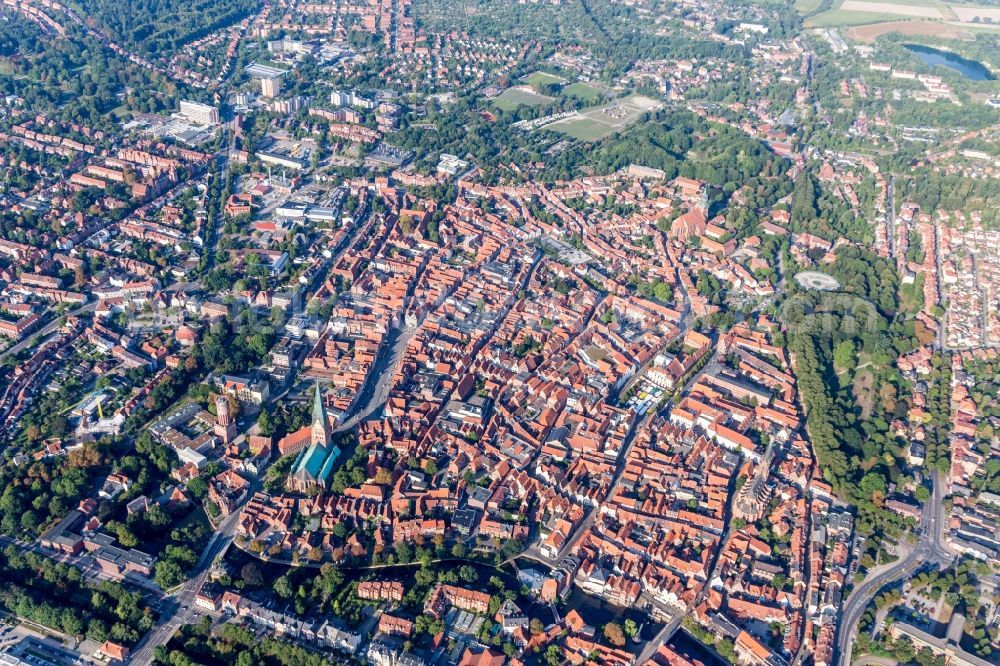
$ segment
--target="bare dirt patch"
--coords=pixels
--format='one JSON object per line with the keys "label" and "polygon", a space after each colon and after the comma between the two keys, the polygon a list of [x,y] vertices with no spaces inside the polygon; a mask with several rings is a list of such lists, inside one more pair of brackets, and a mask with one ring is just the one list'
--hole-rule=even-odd
{"label": "bare dirt patch", "polygon": [[927,21],[910,20],[912,21],[891,21],[851,27],[847,31],[848,36],[853,39],[864,42],[872,42],[882,35],[897,32],[905,35],[918,36],[931,36],[946,39],[967,39],[972,36],[967,30],[950,24]]}
{"label": "bare dirt patch", "polygon": [[662,108],[662,103],[650,98],[638,95],[632,95],[603,105],[582,110],[571,117],[559,120],[544,126],[547,129],[563,133],[584,141],[595,141],[620,131],[647,112]]}
{"label": "bare dirt patch", "polygon": [[852,388],[852,393],[861,412],[862,418],[868,418],[872,411],[874,404],[875,397],[874,382],[874,375],[870,370],[862,369],[855,377]]}

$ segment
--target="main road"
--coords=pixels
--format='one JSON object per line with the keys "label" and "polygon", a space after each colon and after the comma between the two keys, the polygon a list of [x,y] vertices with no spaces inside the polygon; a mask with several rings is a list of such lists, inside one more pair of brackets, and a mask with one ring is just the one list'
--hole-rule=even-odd
{"label": "main road", "polygon": [[[181,587],[169,595],[173,603],[162,605],[157,625],[140,641],[129,662],[138,666],[147,666],[153,662],[155,648],[166,645],[180,626],[191,622],[196,611],[195,600],[209,574],[212,563],[230,544],[239,521],[240,511],[237,510],[222,522],[207,544],[190,577]],[[248,497],[252,495],[255,489],[251,488]]]}
{"label": "main road", "polygon": [[953,556],[944,545],[943,538],[944,522],[942,485],[939,472],[935,470],[931,475],[933,487],[932,497],[924,504],[921,522],[922,532],[915,548],[906,556],[887,568],[870,577],[853,589],[843,606],[839,624],[835,658],[836,666],[851,666],[851,655],[859,621],[871,600],[884,587],[910,577],[923,566],[945,566],[953,560]]}

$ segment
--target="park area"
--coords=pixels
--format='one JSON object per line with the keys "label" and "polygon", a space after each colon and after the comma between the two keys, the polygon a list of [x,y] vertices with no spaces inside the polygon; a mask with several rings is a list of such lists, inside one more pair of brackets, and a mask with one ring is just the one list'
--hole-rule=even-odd
{"label": "park area", "polygon": [[596,141],[616,133],[635,121],[645,113],[663,108],[661,103],[648,97],[633,95],[607,104],[583,110],[571,116],[546,125],[544,129],[558,132],[583,141]]}

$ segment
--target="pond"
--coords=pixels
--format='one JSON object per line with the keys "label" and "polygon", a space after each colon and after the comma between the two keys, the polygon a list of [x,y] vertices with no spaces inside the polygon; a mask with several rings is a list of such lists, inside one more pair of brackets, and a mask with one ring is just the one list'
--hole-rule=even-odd
{"label": "pond", "polygon": [[994,80],[995,77],[986,66],[977,61],[968,59],[951,52],[916,44],[904,44],[905,48],[914,53],[924,64],[932,66],[942,65],[958,72],[970,80],[979,81]]}

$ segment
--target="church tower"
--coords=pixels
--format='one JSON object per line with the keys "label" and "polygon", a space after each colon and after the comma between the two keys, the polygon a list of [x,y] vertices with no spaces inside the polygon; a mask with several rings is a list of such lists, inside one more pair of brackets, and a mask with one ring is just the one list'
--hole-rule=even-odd
{"label": "church tower", "polygon": [[708,217],[709,209],[710,208],[708,186],[703,184],[700,195],[698,203],[697,208],[703,210],[706,217]]}
{"label": "church tower", "polygon": [[315,391],[312,415],[311,438],[311,444],[326,447],[330,441],[330,435],[329,424],[326,411],[323,405],[322,393],[318,381],[315,386]]}

